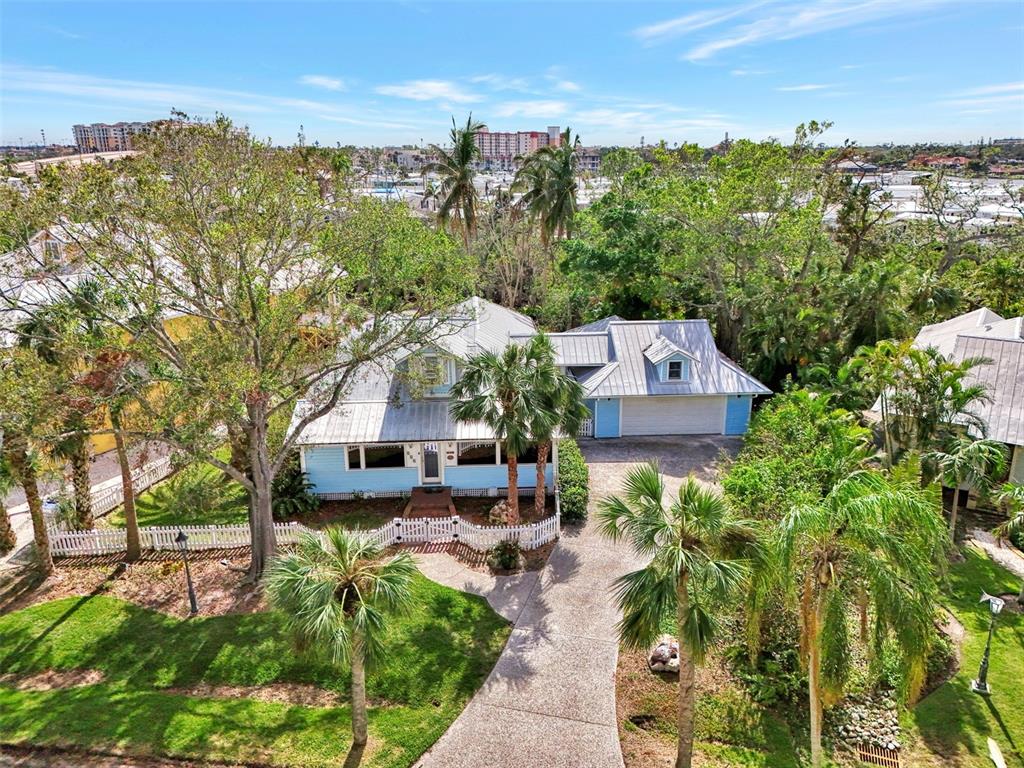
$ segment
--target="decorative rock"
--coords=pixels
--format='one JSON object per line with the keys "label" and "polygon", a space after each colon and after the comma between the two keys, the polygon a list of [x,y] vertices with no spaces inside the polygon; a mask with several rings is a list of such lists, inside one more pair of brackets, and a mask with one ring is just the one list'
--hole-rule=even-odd
{"label": "decorative rock", "polygon": [[490,524],[497,525],[508,525],[511,518],[511,508],[506,498],[498,503],[488,512],[488,520]]}
{"label": "decorative rock", "polygon": [[668,635],[663,635],[659,639],[650,653],[648,659],[649,668],[654,672],[660,672],[679,673],[679,649],[678,642]]}

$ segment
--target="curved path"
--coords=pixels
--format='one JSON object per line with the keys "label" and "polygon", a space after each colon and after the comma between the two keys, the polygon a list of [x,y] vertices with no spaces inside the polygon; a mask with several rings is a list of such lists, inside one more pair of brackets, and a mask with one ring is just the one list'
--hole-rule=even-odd
{"label": "curved path", "polygon": [[511,577],[490,577],[466,569],[443,554],[419,556],[422,570],[429,577],[454,588],[483,595],[496,610],[515,624],[498,662],[479,691],[441,739],[417,763],[418,768],[619,768],[623,765],[617,731],[615,685],[618,646],[615,625],[619,617],[608,590],[615,578],[641,564],[626,545],[615,545],[600,536],[593,521],[596,501],[619,489],[626,471],[638,462],[657,458],[673,492],[690,471],[710,481],[710,467],[722,448],[733,450],[739,441],[710,437],[620,439],[611,442],[589,441],[581,444],[591,470],[591,520],[579,529],[566,528],[542,572]]}

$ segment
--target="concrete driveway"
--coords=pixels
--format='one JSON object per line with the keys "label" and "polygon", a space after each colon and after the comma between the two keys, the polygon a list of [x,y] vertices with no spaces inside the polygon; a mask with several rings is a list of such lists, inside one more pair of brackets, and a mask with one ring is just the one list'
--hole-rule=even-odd
{"label": "concrete driveway", "polygon": [[[598,534],[593,519],[598,499],[618,491],[626,472],[636,463],[657,459],[673,493],[690,472],[705,481],[713,481],[713,465],[723,449],[733,454],[741,444],[736,438],[688,437],[628,438],[606,441],[587,440],[580,444],[590,468],[591,486],[590,518],[584,526],[566,528],[525,601],[499,613],[517,616],[509,641],[492,672],[462,714],[417,765],[423,768],[619,768],[623,765],[617,730],[615,699],[615,675],[618,645],[615,627],[619,617],[608,591],[615,578],[641,565],[627,546],[613,544]],[[503,595],[485,595],[498,609]],[[457,577],[449,586],[461,588]]]}

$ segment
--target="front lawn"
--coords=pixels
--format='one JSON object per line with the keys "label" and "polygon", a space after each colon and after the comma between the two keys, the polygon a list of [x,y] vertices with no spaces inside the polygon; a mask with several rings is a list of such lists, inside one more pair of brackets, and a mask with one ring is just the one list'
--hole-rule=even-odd
{"label": "front lawn", "polygon": [[935,765],[986,768],[991,765],[988,743],[990,737],[997,742],[1008,766],[1019,768],[1024,767],[1024,638],[1024,615],[1005,611],[999,615],[993,640],[988,678],[993,692],[989,698],[979,696],[970,690],[970,681],[976,676],[985,645],[989,622],[989,606],[978,602],[983,590],[991,594],[1018,594],[1021,581],[976,549],[966,548],[964,561],[951,566],[948,605],[965,628],[962,663],[957,675],[926,698],[906,716],[904,725],[916,733],[920,761],[931,760]]}
{"label": "front lawn", "polygon": [[[180,620],[102,594],[51,601],[0,617],[0,669],[6,674],[26,675],[53,670],[97,670],[104,675],[101,683],[48,690],[16,688],[14,679],[0,686],[0,743],[70,746],[177,757],[301,766],[342,765],[351,743],[347,697],[348,675],[324,661],[295,655],[278,616],[265,612]],[[409,766],[446,730],[491,669],[508,635],[510,627],[482,600],[416,577],[412,612],[394,620],[385,657],[368,678],[371,743],[362,764],[372,766]],[[336,707],[303,706],[258,698],[255,687],[276,683],[303,684],[338,694]],[[198,686],[235,686],[231,697],[217,698],[194,694]]]}

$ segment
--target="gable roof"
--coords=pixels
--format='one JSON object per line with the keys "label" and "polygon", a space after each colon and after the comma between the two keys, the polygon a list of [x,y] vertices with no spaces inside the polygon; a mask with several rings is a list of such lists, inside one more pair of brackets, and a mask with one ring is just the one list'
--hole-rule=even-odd
{"label": "gable roof", "polygon": [[1020,318],[1006,320],[987,308],[983,307],[939,323],[923,326],[915,338],[914,346],[920,349],[933,347],[947,357],[952,354],[958,337],[963,334],[984,335],[991,335],[998,338],[1021,338]]}
{"label": "gable roof", "polygon": [[656,366],[662,362],[672,357],[679,356],[684,356],[693,360],[693,356],[681,349],[675,344],[667,338],[659,335],[644,351],[644,355],[650,362]]}
{"label": "gable roof", "polygon": [[1001,442],[1016,445],[1024,445],[1024,339],[996,338],[987,335],[979,336],[963,335],[957,338],[952,357],[957,360],[973,357],[983,357],[992,361],[975,367],[966,376],[966,383],[982,385],[986,388],[989,399],[976,404],[972,409],[987,425],[986,437]]}
{"label": "gable roof", "polygon": [[623,321],[623,319],[617,315],[612,315],[593,322],[566,331],[566,333],[606,332],[610,323],[613,322]]}

